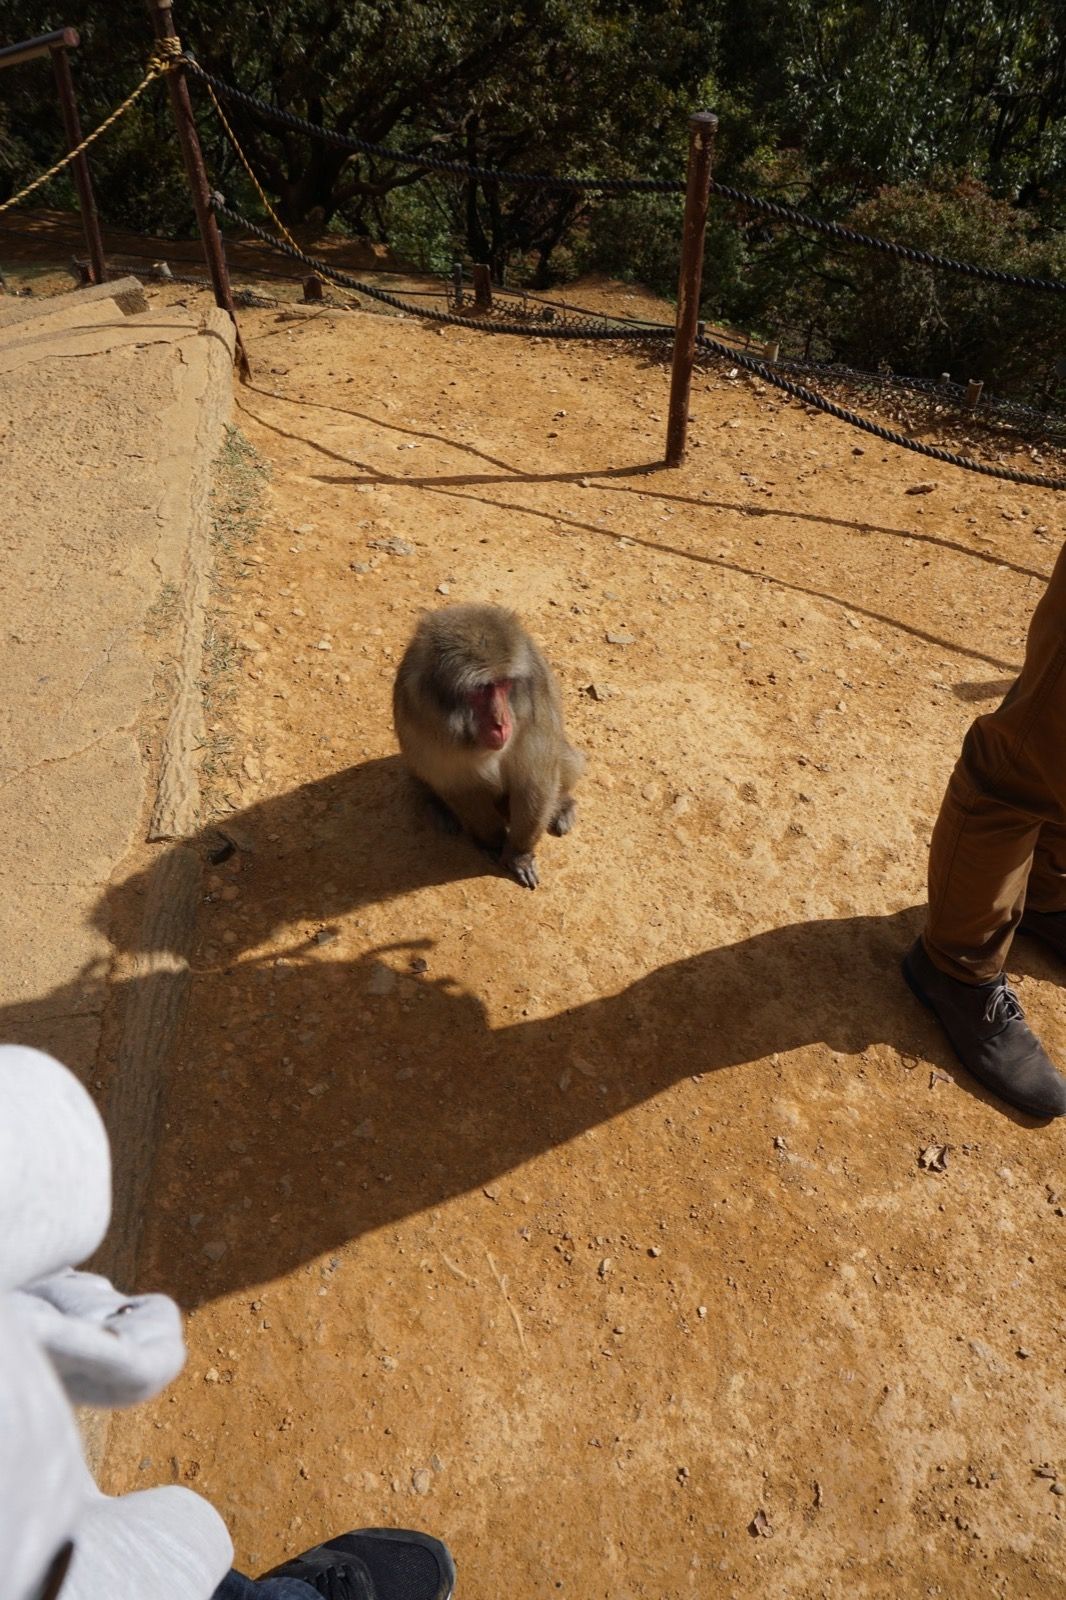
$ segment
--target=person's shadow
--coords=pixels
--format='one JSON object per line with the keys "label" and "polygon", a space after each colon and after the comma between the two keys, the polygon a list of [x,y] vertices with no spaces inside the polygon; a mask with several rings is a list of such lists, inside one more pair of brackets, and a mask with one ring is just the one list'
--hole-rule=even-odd
{"label": "person's shadow", "polygon": [[[479,997],[436,967],[432,949],[416,932],[404,948],[370,949],[350,960],[331,955],[344,918],[428,885],[496,870],[466,839],[442,837],[420,819],[420,803],[395,759],[373,761],[253,806],[195,841],[206,871],[188,1017],[165,1091],[165,1131],[155,1180],[143,1150],[124,1151],[115,1124],[116,1190],[157,1212],[138,1278],[190,1305],[279,1275],[354,1238],[492,1180],[692,1074],[702,1074],[709,1107],[718,1092],[714,1074],[745,1067],[752,1105],[771,1094],[772,1056],[819,1041],[852,1058],[874,1043],[920,1042],[946,1065],[951,1057],[902,986],[897,962],[920,922],[920,912],[848,917],[782,927],[661,967],[619,992],[547,1017],[493,1029]],[[123,936],[143,968],[125,981],[125,1005],[155,1015],[180,978],[164,922],[130,914],[153,897],[147,877],[135,877],[111,892],[100,906],[100,921]],[[0,1037],[32,1034],[32,1007],[0,1013]],[[188,845],[164,853],[151,873],[167,875]]]}

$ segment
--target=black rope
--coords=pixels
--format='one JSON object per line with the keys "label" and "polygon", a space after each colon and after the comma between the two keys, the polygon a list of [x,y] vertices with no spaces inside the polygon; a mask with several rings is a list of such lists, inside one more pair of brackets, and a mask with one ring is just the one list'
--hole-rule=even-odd
{"label": "black rope", "polygon": [[218,193],[211,196],[212,208],[277,251],[310,267],[321,276],[353,291],[411,315],[441,323],[478,330],[535,337],[645,341],[651,336],[648,329],[637,327],[598,327],[539,320],[535,322],[469,317],[420,305],[414,305],[399,296],[358,279],[299,249],[289,245],[228,206]]}
{"label": "black rope", "polygon": [[982,475],[1027,485],[1066,491],[1066,479],[1024,472],[1013,468],[979,462],[939,447],[926,444],[866,419],[800,384],[794,383],[766,364],[704,335],[699,335],[696,344],[718,357],[744,369],[793,398],[881,440],[934,460]]}
{"label": "black rope", "polygon": [[[465,317],[404,301],[401,297],[369,285],[280,240],[232,209],[217,192],[211,199],[213,210],[255,235],[277,251],[307,264],[323,277],[416,317],[485,332],[541,338],[616,340],[645,343],[665,337],[649,329],[576,327],[555,323],[531,323]],[[931,446],[876,424],[775,372],[772,367],[706,335],[697,336],[697,345],[722,360],[745,369],[792,397],[881,440],[942,463],[990,477],[1053,490],[1066,490],[1066,480],[978,462],[935,446]]]}
{"label": "black rope", "polygon": [[828,236],[916,263],[946,270],[1002,285],[1055,292],[1066,292],[1066,281],[1021,275],[962,261],[865,234],[839,223],[816,218],[784,204],[755,196],[716,182],[711,182],[712,193],[783,221],[788,221]]}
{"label": "black rope", "polygon": [[[288,128],[352,152],[368,154],[397,163],[432,171],[517,186],[536,187],[552,192],[613,194],[638,193],[683,194],[686,186],[682,181],[594,176],[559,176],[485,167],[424,154],[410,153],[328,129],[239,89],[209,73],[190,56],[184,56],[187,66],[220,94]],[[790,206],[712,181],[711,193],[768,216],[901,259],[1006,286],[1061,293],[1066,291],[1066,281],[1018,274],[963,261],[863,233],[838,222],[817,218]]]}
{"label": "black rope", "polygon": [[351,152],[371,155],[401,164],[431,171],[564,193],[684,193],[685,184],[644,178],[616,179],[601,177],[560,177],[547,174],[506,171],[424,154],[409,153],[329,129],[242,91],[209,73],[191,57],[185,56],[185,60],[190,69],[219,94],[283,126]]}

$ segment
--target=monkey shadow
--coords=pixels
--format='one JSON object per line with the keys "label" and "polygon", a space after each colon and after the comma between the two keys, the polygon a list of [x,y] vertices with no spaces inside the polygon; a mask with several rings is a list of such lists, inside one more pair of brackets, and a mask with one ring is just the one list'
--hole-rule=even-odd
{"label": "monkey shadow", "polygon": [[[431,886],[488,876],[508,877],[491,856],[468,837],[445,828],[426,791],[410,775],[397,755],[367,761],[306,783],[212,822],[179,849],[193,847],[202,858],[207,875],[219,873],[237,894],[226,920],[228,937],[223,953],[228,965],[284,928],[295,930],[306,923],[319,924],[303,938],[295,934],[293,949],[313,944],[336,923],[366,907],[385,904]],[[141,954],[168,951],[168,929],[145,923],[137,913],[161,864],[156,863],[107,889],[97,906],[93,921],[119,947]]]}

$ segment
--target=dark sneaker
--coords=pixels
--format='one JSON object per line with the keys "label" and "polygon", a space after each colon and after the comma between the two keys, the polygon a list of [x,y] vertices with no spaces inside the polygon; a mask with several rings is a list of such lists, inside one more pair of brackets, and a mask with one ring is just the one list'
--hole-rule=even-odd
{"label": "dark sneaker", "polygon": [[1018,927],[1017,931],[1036,937],[1052,948],[1061,958],[1066,959],[1066,910],[1055,913],[1041,913],[1025,910]]}
{"label": "dark sneaker", "polygon": [[1033,1115],[1050,1118],[1066,1114],[1066,1079],[1057,1071],[1026,1021],[1018,999],[1002,974],[990,983],[969,985],[942,973],[931,961],[920,937],[902,961],[903,973],[915,996],[937,1016],[964,1067],[978,1080],[1003,1100]]}
{"label": "dark sneaker", "polygon": [[455,1567],[450,1553],[443,1543],[423,1533],[392,1529],[362,1529],[326,1542],[263,1575],[267,1578],[289,1577],[302,1580],[327,1600],[449,1600],[455,1585]]}

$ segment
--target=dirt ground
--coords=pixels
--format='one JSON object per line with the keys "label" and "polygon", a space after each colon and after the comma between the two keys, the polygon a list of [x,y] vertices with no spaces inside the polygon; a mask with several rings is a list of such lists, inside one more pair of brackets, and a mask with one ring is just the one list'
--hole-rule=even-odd
{"label": "dirt ground", "polygon": [[[929,829],[965,726],[1001,694],[1020,662],[1026,623],[1062,537],[1056,497],[922,463],[720,372],[698,377],[688,465],[661,471],[667,374],[630,349],[487,337],[389,316],[253,312],[243,318],[256,381],[237,391],[238,424],[268,469],[259,530],[225,529],[209,679],[206,779],[236,852],[208,869],[190,1011],[172,1078],[141,1263],[142,1286],[170,1291],[190,1310],[188,1370],[158,1402],[120,1418],[110,1438],[110,1490],[178,1479],[209,1496],[230,1522],[242,1567],[254,1571],[352,1525],[401,1524],[436,1531],[456,1552],[462,1600],[676,1600],[690,1596],[1047,1596],[1063,1592],[1065,1450],[1063,1130],[1010,1115],[957,1070],[940,1034],[903,988],[897,961],[920,924]],[[416,615],[446,599],[515,605],[558,668],[571,736],[589,757],[574,834],[542,845],[536,894],[497,874],[469,844],[437,834],[399,768],[390,723],[390,679]],[[1011,967],[1034,1025],[1066,1059],[1062,988],[1048,957],[1019,941]],[[136,872],[114,890],[115,929],[135,926]],[[946,1171],[923,1170],[919,1152],[946,1145]]]}

